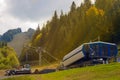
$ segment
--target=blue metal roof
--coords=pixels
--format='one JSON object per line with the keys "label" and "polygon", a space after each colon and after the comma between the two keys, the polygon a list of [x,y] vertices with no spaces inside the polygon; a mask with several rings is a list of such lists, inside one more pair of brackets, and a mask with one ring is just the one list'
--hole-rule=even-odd
{"label": "blue metal roof", "polygon": [[94,42],[84,43],[85,44],[102,44],[100,43],[104,44],[115,45],[117,44],[113,43],[105,42],[99,41]]}

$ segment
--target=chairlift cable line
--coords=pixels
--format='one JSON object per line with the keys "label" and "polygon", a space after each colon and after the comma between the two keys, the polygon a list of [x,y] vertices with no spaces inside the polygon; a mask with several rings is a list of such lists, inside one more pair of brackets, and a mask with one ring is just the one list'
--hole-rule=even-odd
{"label": "chairlift cable line", "polygon": [[59,61],[59,59],[58,59],[52,55],[47,51],[41,47],[36,47],[30,46],[30,48],[37,50],[39,48],[44,52],[57,61]]}
{"label": "chairlift cable line", "polygon": [[59,61],[56,57],[52,56],[49,52],[46,51],[46,53],[57,61]]}
{"label": "chairlift cable line", "polygon": [[43,56],[43,60],[47,62],[49,64],[51,63],[47,61],[49,60],[46,60]]}

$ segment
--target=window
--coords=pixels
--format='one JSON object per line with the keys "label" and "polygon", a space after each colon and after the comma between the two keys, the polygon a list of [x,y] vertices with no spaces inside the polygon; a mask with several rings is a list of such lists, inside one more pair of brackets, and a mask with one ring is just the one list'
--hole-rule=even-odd
{"label": "window", "polygon": [[102,56],[108,56],[108,45],[104,44],[102,44]]}
{"label": "window", "polygon": [[98,44],[94,44],[91,46],[94,52],[94,56],[99,56],[99,45]]}
{"label": "window", "polygon": [[115,54],[116,47],[114,46],[110,46],[110,56],[114,56]]}

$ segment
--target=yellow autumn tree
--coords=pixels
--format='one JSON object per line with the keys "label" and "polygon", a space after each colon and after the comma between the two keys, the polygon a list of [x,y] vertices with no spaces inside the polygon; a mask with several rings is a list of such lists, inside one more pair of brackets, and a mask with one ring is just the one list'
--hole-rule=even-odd
{"label": "yellow autumn tree", "polygon": [[92,6],[86,11],[86,15],[89,16],[104,16],[104,11],[102,9],[98,9],[94,6]]}
{"label": "yellow autumn tree", "polygon": [[91,6],[86,12],[86,17],[87,15],[86,20],[89,26],[94,27],[98,24],[98,21],[100,24],[103,18],[105,13],[104,12],[102,9],[99,9],[94,6]]}
{"label": "yellow autumn tree", "polygon": [[[88,26],[87,30],[93,32],[97,30],[101,30],[102,26],[104,19],[104,11],[101,9],[96,8],[95,6],[91,6],[86,12],[86,24],[87,22],[86,26]],[[94,35],[94,33],[90,33],[88,38],[90,38],[90,35],[92,38],[92,35],[98,36],[99,33],[95,33]],[[100,25],[101,27],[99,27]]]}

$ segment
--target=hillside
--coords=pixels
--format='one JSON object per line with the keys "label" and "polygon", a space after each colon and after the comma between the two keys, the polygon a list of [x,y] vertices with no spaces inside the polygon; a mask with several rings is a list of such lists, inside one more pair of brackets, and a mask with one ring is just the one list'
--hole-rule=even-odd
{"label": "hillside", "polygon": [[16,55],[16,53],[13,48],[6,46],[2,46],[4,47],[0,47],[0,70],[3,69],[11,68],[16,66],[19,65],[19,61]]}
{"label": "hillside", "polygon": [[[51,20],[47,21],[47,24],[43,26],[42,30],[37,29],[31,41],[28,45],[30,45],[36,47],[41,47],[43,48],[58,59],[62,59],[62,57],[80,45],[86,42],[94,41],[99,40],[108,42],[112,42],[118,44],[120,41],[120,22],[119,24],[120,18],[120,0],[96,0],[95,4],[90,4],[92,3],[88,0],[84,0],[84,3],[80,4],[82,5],[78,7],[75,6],[77,5],[73,2],[70,8],[70,10],[67,14],[65,13],[61,10],[61,14],[59,16],[55,10],[54,14]],[[43,56],[47,58],[48,61],[54,61],[53,59],[49,59],[49,57],[44,54]],[[32,49],[28,49],[31,50],[33,54],[37,56],[39,55],[34,51],[32,51]],[[22,55],[23,53],[24,55],[28,52],[27,51],[23,51]],[[38,57],[33,57],[36,59],[38,59]],[[31,55],[30,57],[32,57]]]}
{"label": "hillside", "polygon": [[34,30],[32,29],[28,29],[28,31],[19,33],[20,34],[17,34],[14,36],[12,41],[8,42],[8,46],[10,46],[14,48],[16,52],[18,57],[19,57],[23,48],[30,40],[31,39],[33,34],[34,34]]}
{"label": "hillside", "polygon": [[84,80],[82,79],[87,80],[120,80],[120,75],[119,77],[120,71],[120,64],[118,63],[113,63],[111,64],[103,65],[99,65],[87,67],[79,68],[68,70],[57,72],[48,74],[38,75],[28,75],[24,76],[16,77],[5,79],[2,80]]}

